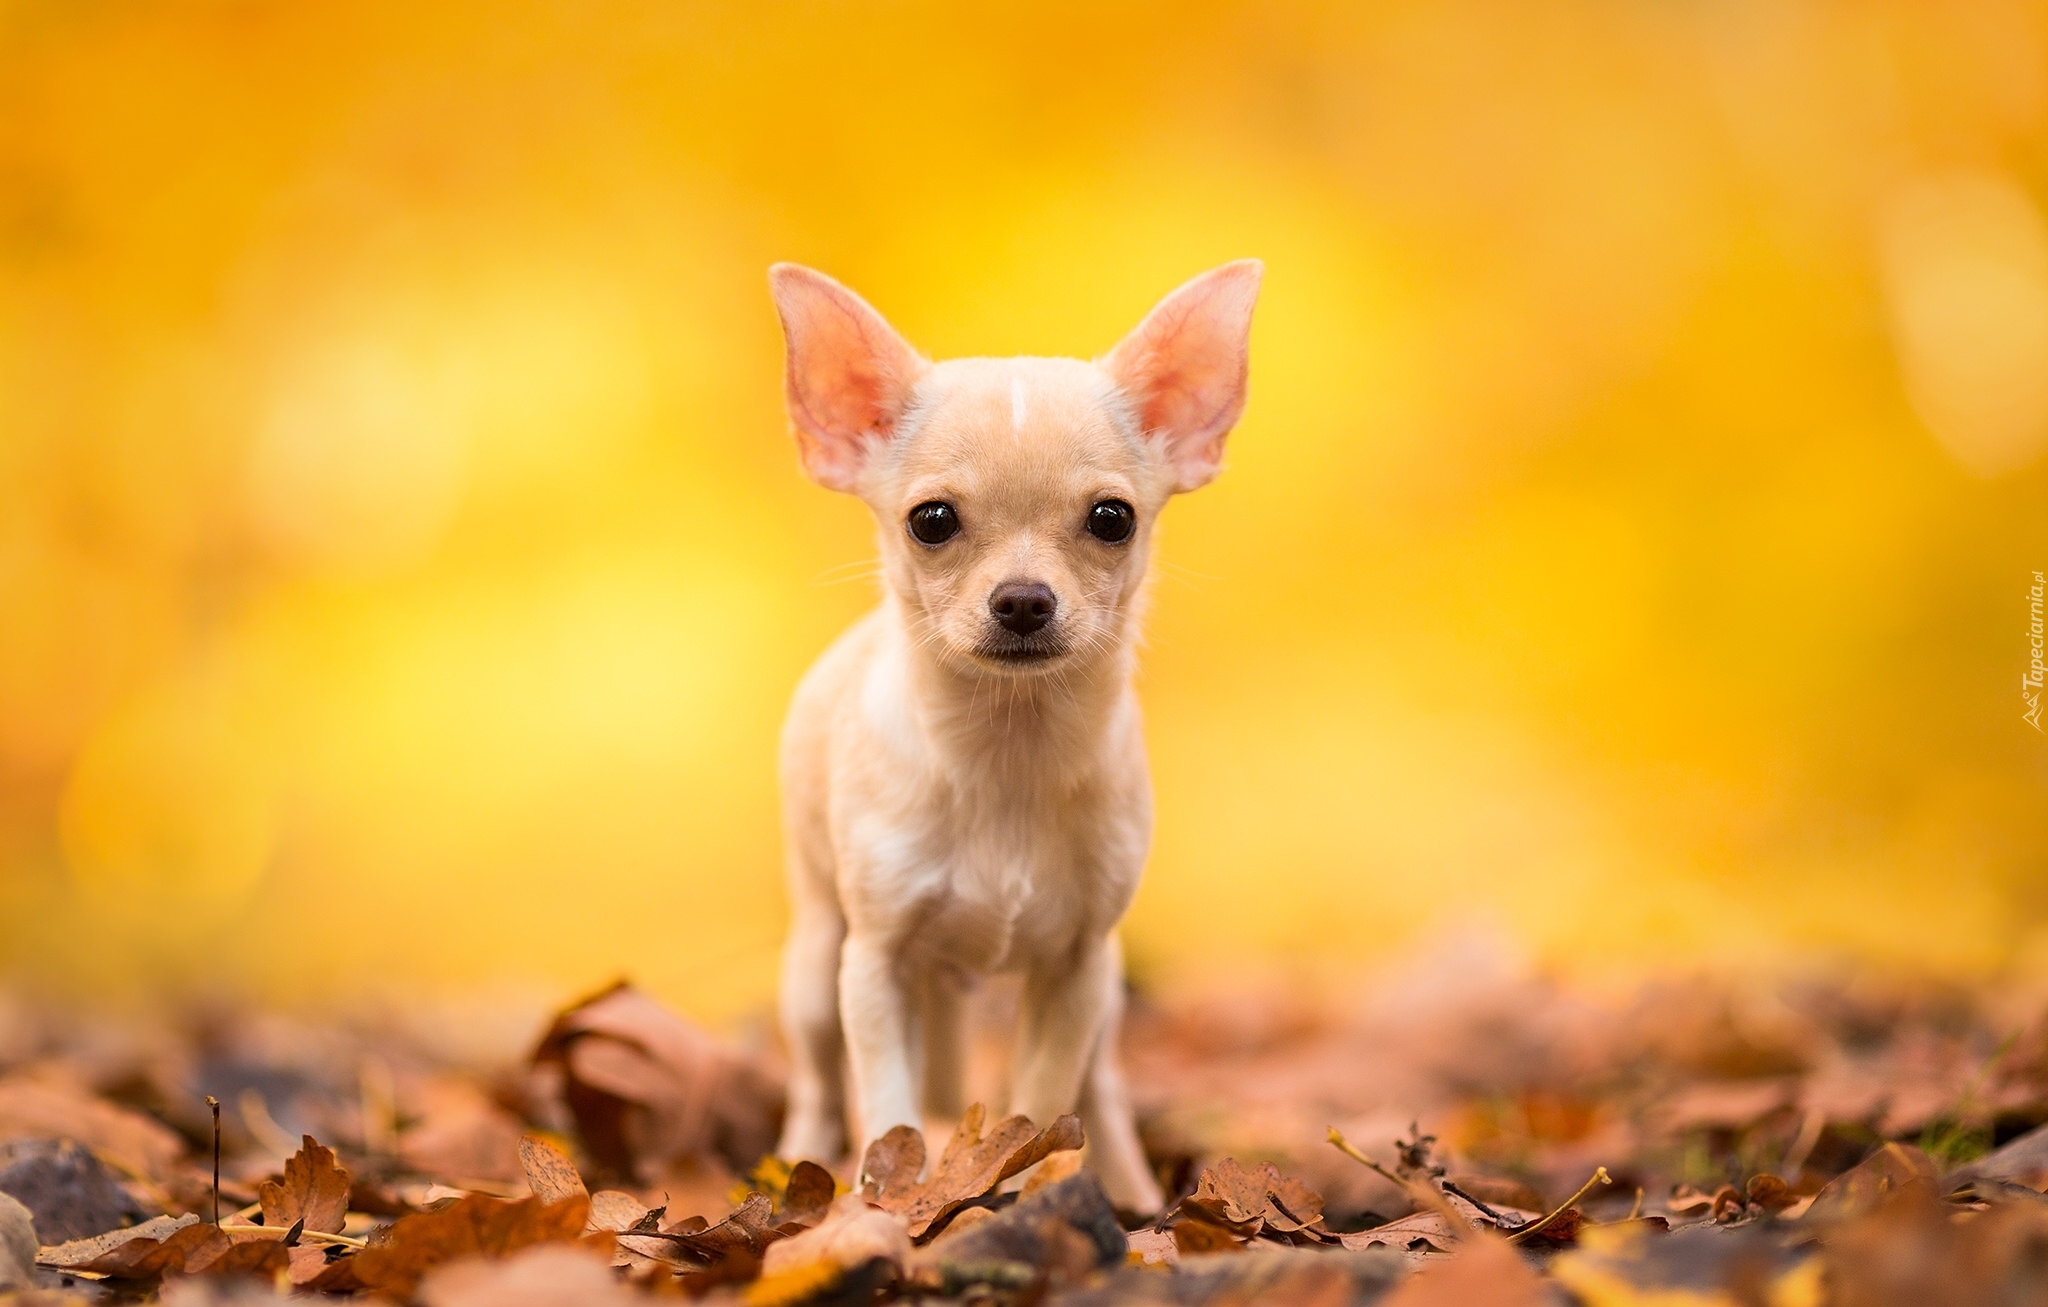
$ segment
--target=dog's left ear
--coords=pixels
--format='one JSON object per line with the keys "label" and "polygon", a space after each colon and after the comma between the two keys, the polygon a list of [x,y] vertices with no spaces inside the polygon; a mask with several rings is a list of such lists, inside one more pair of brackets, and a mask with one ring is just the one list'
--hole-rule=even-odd
{"label": "dog's left ear", "polygon": [[1232,262],[1195,277],[1163,299],[1134,331],[1100,362],[1135,404],[1146,437],[1162,442],[1175,473],[1176,493],[1204,486],[1220,472],[1225,438],[1242,413],[1246,396],[1249,328],[1263,270],[1260,260],[1248,259]]}
{"label": "dog's left ear", "polygon": [[849,289],[824,274],[796,264],[778,263],[770,269],[770,286],[787,339],[786,401],[797,432],[802,464],[810,477],[830,489],[853,492],[870,451],[890,436],[909,403],[911,388],[930,366],[874,309]]}

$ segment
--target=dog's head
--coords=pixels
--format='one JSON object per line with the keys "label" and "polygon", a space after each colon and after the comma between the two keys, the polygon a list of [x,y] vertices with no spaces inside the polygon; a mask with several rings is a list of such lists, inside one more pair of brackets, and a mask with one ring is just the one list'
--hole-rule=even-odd
{"label": "dog's head", "polygon": [[917,637],[951,664],[999,673],[1028,674],[1115,648],[1123,641],[1145,572],[1154,521],[1170,495],[1203,486],[1220,471],[1224,441],[1245,405],[1248,332],[1262,265],[1246,259],[1204,273],[1168,296],[1111,352],[1095,362],[1044,358],[925,360],[858,296],[823,274],[788,263],[771,269],[771,284],[787,339],[787,398],[805,470],[822,485],[861,496],[879,519],[883,570]]}

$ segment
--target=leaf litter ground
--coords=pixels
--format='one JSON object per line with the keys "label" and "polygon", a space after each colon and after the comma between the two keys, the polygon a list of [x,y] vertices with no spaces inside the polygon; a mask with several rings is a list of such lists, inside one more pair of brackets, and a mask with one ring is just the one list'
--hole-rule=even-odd
{"label": "leaf litter ground", "polygon": [[[1693,977],[1600,992],[1502,971],[1487,950],[1454,950],[1371,983],[1329,990],[1248,981],[1136,996],[1125,1048],[1148,1150],[1172,1199],[1164,1214],[1117,1213],[1084,1167],[1080,1123],[999,1118],[975,1105],[947,1133],[890,1132],[859,1161],[772,1157],[782,1081],[772,1050],[716,1037],[626,985],[565,1006],[512,1055],[483,1057],[425,1009],[371,1021],[205,1010],[133,1024],[0,997],[0,1296],[31,1304],[155,1301],[197,1307],[322,1297],[441,1307],[642,1303],[658,1296],[727,1303],[1238,1304],[1879,1305],[2048,1303],[2048,1010],[2037,993],[1844,975],[1805,980]],[[976,1084],[999,1082],[1000,993],[976,1057]]]}

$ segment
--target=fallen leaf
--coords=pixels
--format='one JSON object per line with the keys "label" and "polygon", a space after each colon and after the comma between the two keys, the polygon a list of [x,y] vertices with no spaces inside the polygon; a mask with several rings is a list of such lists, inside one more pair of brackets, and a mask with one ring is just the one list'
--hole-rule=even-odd
{"label": "fallen leaf", "polygon": [[1952,1191],[1979,1179],[1995,1180],[2020,1184],[2036,1190],[2048,1189],[2048,1126],[2040,1126],[2017,1137],[1993,1151],[1961,1167],[1949,1178],[1948,1186]]}
{"label": "fallen leaf", "polygon": [[1666,1210],[1674,1214],[1681,1215],[1697,1212],[1710,1212],[1714,1207],[1716,1199],[1714,1194],[1706,1193],[1685,1185],[1676,1191],[1665,1201]]}
{"label": "fallen leaf", "polygon": [[1718,1224],[1725,1224],[1736,1220],[1744,1215],[1746,1204],[1741,1192],[1732,1185],[1722,1185],[1713,1196],[1710,1208],[1711,1219]]}
{"label": "fallen leaf", "polygon": [[0,1193],[0,1292],[31,1288],[34,1284],[34,1270],[38,1252],[37,1233],[28,1208],[8,1194]]}
{"label": "fallen leaf", "polygon": [[124,1172],[159,1179],[167,1177],[184,1151],[183,1141],[175,1132],[150,1117],[100,1098],[81,1087],[19,1073],[0,1080],[0,1140],[31,1138],[69,1138],[89,1148]]}
{"label": "fallen leaf", "polygon": [[561,1099],[574,1119],[584,1148],[599,1166],[621,1176],[652,1179],[658,1167],[690,1155],[717,1156],[738,1172],[772,1149],[782,1107],[780,1083],[761,1066],[723,1047],[714,1039],[623,982],[560,1012],[531,1057],[535,1068],[558,1078]]}
{"label": "fallen leaf", "polygon": [[1210,1254],[1183,1258],[1169,1271],[1152,1264],[1122,1266],[1093,1282],[1068,1289],[1057,1298],[1058,1307],[1303,1307],[1343,1307],[1378,1302],[1389,1287],[1406,1277],[1407,1267],[1401,1258],[1384,1250],[1358,1253],[1267,1244],[1271,1251],[1260,1255]]}
{"label": "fallen leaf", "polygon": [[841,1274],[880,1258],[900,1270],[911,1257],[912,1243],[904,1218],[873,1207],[857,1195],[847,1194],[832,1204],[819,1225],[768,1246],[763,1257],[763,1275],[784,1276],[797,1272],[807,1272],[813,1280],[818,1279],[815,1268],[825,1263]]}
{"label": "fallen leaf", "polygon": [[664,1232],[676,1249],[702,1266],[715,1266],[738,1255],[757,1262],[772,1244],[785,1236],[772,1223],[772,1201],[764,1195],[752,1194],[728,1216],[716,1224],[702,1225],[699,1217]]}
{"label": "fallen leaf", "polygon": [[[577,1242],[583,1237],[590,1205],[588,1196],[575,1196],[550,1205],[535,1197],[511,1202],[473,1194],[444,1208],[401,1218],[388,1228],[385,1237],[348,1260],[349,1272],[359,1285],[401,1298],[409,1297],[425,1273],[438,1265],[471,1256],[501,1257],[536,1244]],[[590,1238],[588,1246],[610,1252],[612,1236],[608,1232]]]}
{"label": "fallen leaf", "polygon": [[135,1227],[111,1231],[101,1235],[41,1248],[36,1258],[40,1265],[57,1269],[80,1269],[88,1266],[115,1248],[135,1240],[160,1241],[185,1228],[199,1223],[199,1217],[192,1215],[174,1217],[166,1215],[154,1218]]}
{"label": "fallen leaf", "polygon": [[1020,1263],[1037,1268],[1055,1284],[1074,1281],[1092,1270],[1122,1264],[1129,1244],[1098,1178],[1085,1172],[1045,1187],[963,1231],[948,1229],[914,1255],[913,1265],[938,1270],[943,1284],[956,1285],[972,1282],[972,1273],[963,1274],[957,1269],[1005,1262]]}
{"label": "fallen leaf", "polygon": [[592,1229],[607,1230],[622,1233],[632,1229],[649,1215],[651,1209],[631,1195],[615,1190],[602,1190],[590,1195],[589,1225]]}
{"label": "fallen leaf", "polygon": [[323,1273],[329,1264],[326,1245],[302,1243],[286,1249],[288,1256],[288,1278],[290,1283],[298,1288],[309,1285]]}
{"label": "fallen leaf", "polygon": [[282,1182],[264,1181],[257,1188],[266,1226],[286,1228],[303,1219],[306,1229],[328,1233],[340,1233],[345,1223],[351,1189],[351,1173],[339,1164],[335,1151],[319,1144],[310,1135],[304,1136],[301,1149],[286,1162]]}
{"label": "fallen leaf", "polygon": [[896,1127],[870,1145],[861,1170],[868,1177],[867,1196],[880,1207],[905,1217],[913,1238],[920,1238],[965,1204],[993,1192],[1003,1182],[1055,1152],[1082,1148],[1085,1139],[1077,1116],[1066,1114],[1041,1131],[1027,1118],[1017,1114],[997,1123],[984,1139],[982,1132],[985,1110],[979,1103],[970,1106],[927,1180],[917,1179],[926,1159],[922,1134],[908,1125]]}
{"label": "fallen leaf", "polygon": [[[1820,1264],[1809,1251],[1788,1246],[1757,1224],[1727,1230],[1700,1224],[1665,1233],[1637,1221],[1586,1228],[1576,1249],[1561,1254],[1548,1265],[1552,1278],[1593,1307],[1654,1307],[1658,1304],[1689,1304],[1695,1307],[1739,1307],[1759,1303],[1807,1307],[1820,1301],[1818,1279]],[[1858,1307],[1893,1307],[1889,1300],[1851,1300]]]}
{"label": "fallen leaf", "polygon": [[1424,1211],[1363,1231],[1335,1236],[1340,1245],[1348,1250],[1361,1251],[1379,1246],[1414,1254],[1447,1252],[1456,1242],[1457,1235],[1446,1218],[1437,1212]]}
{"label": "fallen leaf", "polygon": [[556,1203],[575,1196],[588,1196],[589,1192],[580,1174],[569,1156],[559,1145],[539,1135],[525,1134],[518,1141],[518,1154],[522,1170],[534,1195],[544,1203]]}
{"label": "fallen leaf", "polygon": [[790,1172],[784,1190],[781,1207],[786,1221],[814,1224],[823,1219],[827,1209],[831,1208],[838,1194],[838,1184],[829,1170],[814,1162],[805,1160],[797,1162]]}
{"label": "fallen leaf", "polygon": [[897,1276],[897,1270],[885,1259],[878,1258],[845,1272],[827,1262],[815,1263],[772,1276],[764,1275],[746,1285],[741,1300],[747,1307],[797,1307],[801,1304],[865,1304],[873,1302],[892,1285]]}
{"label": "fallen leaf", "polygon": [[466,1181],[517,1181],[523,1177],[517,1146],[523,1134],[521,1122],[480,1085],[458,1076],[446,1074],[431,1077],[419,1087],[413,1104],[412,1121],[399,1135],[399,1158],[409,1169],[467,1188]]}
{"label": "fallen leaf", "polygon": [[1830,1302],[1908,1307],[1983,1307],[1987,1304],[2037,1304],[2044,1301],[2044,1263],[2048,1263],[2048,1205],[2033,1203],[2001,1204],[1964,1221],[1952,1221],[1930,1195],[1924,1201],[1898,1200],[1864,1218],[1833,1229],[1821,1253]]}
{"label": "fallen leaf", "polygon": [[1921,1193],[1932,1199],[1938,1183],[1938,1169],[1924,1152],[1909,1145],[1887,1142],[1857,1166],[1830,1181],[1815,1196],[1803,1219],[1811,1221],[1837,1221],[1866,1214],[1904,1194]]}
{"label": "fallen leaf", "polygon": [[140,1221],[148,1214],[118,1182],[109,1168],[92,1152],[71,1139],[22,1139],[0,1144],[0,1190],[18,1200],[31,1211],[39,1239],[53,1244],[92,1236]]}
{"label": "fallen leaf", "polygon": [[1745,1189],[1745,1199],[1750,1206],[1772,1213],[1781,1212],[1793,1206],[1799,1199],[1782,1178],[1770,1173],[1761,1173],[1750,1178]]}
{"label": "fallen leaf", "polygon": [[1172,1230],[1150,1228],[1129,1233],[1127,1237],[1127,1258],[1139,1264],[1154,1266],[1171,1266],[1179,1261],[1178,1235]]}
{"label": "fallen leaf", "polygon": [[[226,1231],[212,1224],[193,1221],[175,1227],[161,1239],[146,1235],[114,1243],[94,1258],[64,1268],[125,1280],[149,1280],[170,1274],[232,1274],[273,1275],[289,1269],[289,1252],[275,1234],[258,1226],[253,1236]],[[45,1253],[45,1264],[52,1264]]]}
{"label": "fallen leaf", "polygon": [[1214,1224],[1227,1225],[1249,1236],[1269,1227],[1285,1234],[1320,1225],[1323,1202],[1321,1195],[1279,1172],[1269,1161],[1249,1171],[1232,1158],[1225,1158],[1202,1174],[1195,1191],[1182,1205],[1199,1210]]}
{"label": "fallen leaf", "polygon": [[1399,1285],[1381,1301],[1379,1307],[1551,1307],[1559,1301],[1555,1293],[1505,1239],[1477,1231],[1461,1241],[1453,1255],[1436,1260]]}
{"label": "fallen leaf", "polygon": [[1534,1189],[1522,1181],[1500,1177],[1467,1174],[1451,1177],[1449,1182],[1470,1196],[1496,1209],[1511,1208],[1521,1211],[1545,1212],[1549,1206]]}
{"label": "fallen leaf", "polygon": [[431,1268],[421,1279],[416,1297],[426,1307],[630,1307],[646,1302],[643,1296],[620,1282],[608,1268],[604,1258],[592,1255],[592,1250],[575,1244],[547,1243],[525,1248],[498,1260],[470,1256]]}
{"label": "fallen leaf", "polygon": [[1241,1251],[1244,1240],[1229,1228],[1197,1217],[1174,1222],[1169,1231],[1174,1249],[1181,1254]]}

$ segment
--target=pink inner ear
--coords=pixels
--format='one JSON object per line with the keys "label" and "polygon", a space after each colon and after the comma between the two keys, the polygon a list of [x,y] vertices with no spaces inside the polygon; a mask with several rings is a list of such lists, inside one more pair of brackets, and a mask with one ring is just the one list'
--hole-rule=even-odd
{"label": "pink inner ear", "polygon": [[836,489],[851,489],[871,444],[891,432],[925,363],[870,306],[840,284],[812,270],[785,264],[771,270],[771,284],[787,337],[787,401],[806,470],[819,482]]}
{"label": "pink inner ear", "polygon": [[853,438],[887,426],[891,418],[886,401],[889,386],[877,365],[875,345],[862,330],[858,317],[830,299],[820,298],[805,303],[805,320],[791,332],[797,344],[792,361],[791,400],[802,409],[797,419],[809,428]]}
{"label": "pink inner ear", "polygon": [[1168,296],[1104,361],[1110,373],[1136,402],[1145,433],[1163,442],[1176,470],[1176,490],[1191,490],[1212,479],[1220,466],[1225,438],[1240,416],[1245,403],[1248,362],[1248,333],[1262,268],[1256,260],[1242,260],[1202,274]]}

